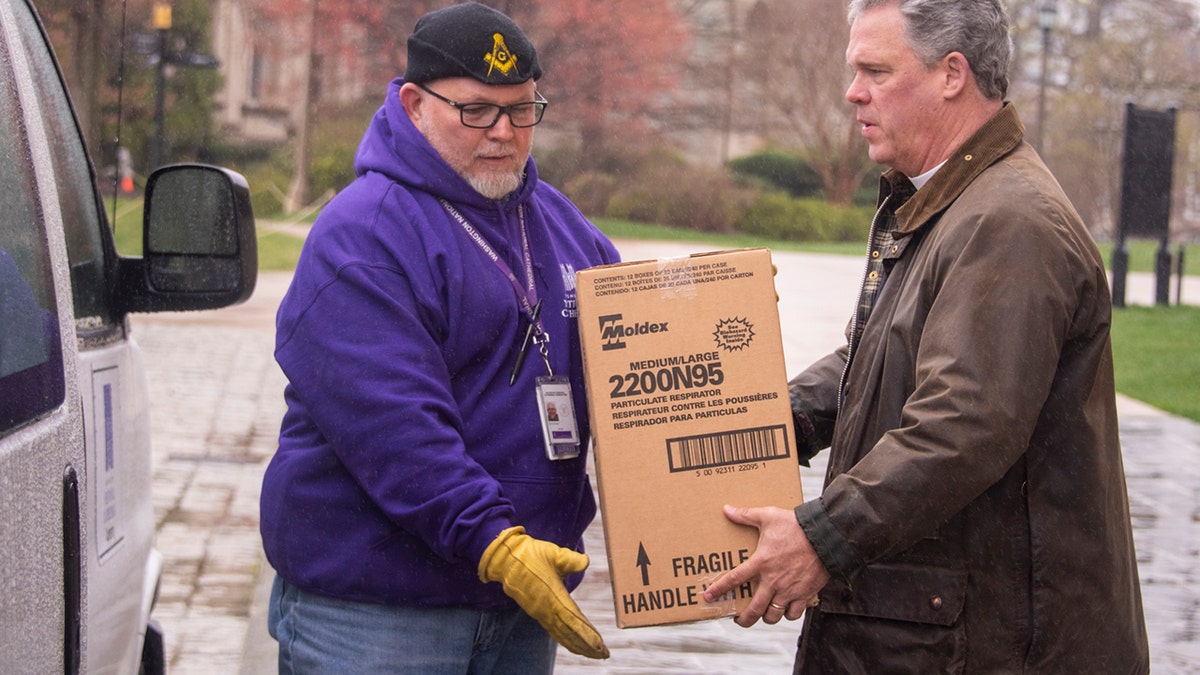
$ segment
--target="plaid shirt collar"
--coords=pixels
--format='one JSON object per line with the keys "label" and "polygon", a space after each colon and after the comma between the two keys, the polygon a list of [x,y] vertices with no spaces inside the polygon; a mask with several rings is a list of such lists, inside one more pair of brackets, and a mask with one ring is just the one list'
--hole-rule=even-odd
{"label": "plaid shirt collar", "polygon": [[866,269],[854,323],[854,341],[860,338],[886,278],[886,270],[884,262],[897,247],[896,238],[898,222],[896,211],[916,193],[916,189],[906,177],[897,173],[890,173],[881,178],[879,207],[873,220],[869,242]]}

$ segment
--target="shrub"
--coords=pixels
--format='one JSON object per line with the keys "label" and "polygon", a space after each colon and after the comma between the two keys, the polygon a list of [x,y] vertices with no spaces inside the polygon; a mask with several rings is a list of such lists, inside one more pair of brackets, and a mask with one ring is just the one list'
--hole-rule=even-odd
{"label": "shrub", "polygon": [[562,192],[587,216],[602,216],[606,214],[609,204],[618,187],[617,179],[612,175],[596,171],[591,171],[580,174],[562,184]]}
{"label": "shrub", "polygon": [[739,215],[752,201],[751,191],[737,186],[728,171],[721,169],[708,169],[690,166],[680,160],[651,162],[646,165],[629,181],[624,181],[610,201],[605,215],[613,218],[662,224],[668,226],[710,232],[733,232]]}
{"label": "shrub", "polygon": [[539,179],[560,189],[569,195],[566,185],[583,173],[588,173],[582,167],[583,163],[578,148],[568,144],[549,147],[543,147],[535,141],[533,149],[533,155],[536,162]]}
{"label": "shrub", "polygon": [[842,207],[811,199],[794,199],[782,193],[762,193],[756,203],[738,220],[737,229],[745,233],[786,241],[825,242],[852,242],[863,241],[867,235],[873,213],[873,209],[861,207]]}
{"label": "shrub", "polygon": [[337,192],[349,185],[355,178],[353,162],[357,147],[356,145],[343,144],[324,148],[319,155],[315,155],[311,160],[309,176],[311,196],[315,199],[329,190]]}
{"label": "shrub", "polygon": [[257,218],[265,218],[278,217],[282,215],[283,200],[291,175],[267,163],[262,163],[246,167],[243,171],[251,192],[251,197],[254,213]]}
{"label": "shrub", "polygon": [[750,179],[769,188],[781,190],[794,197],[816,197],[823,191],[823,182],[818,173],[800,156],[779,150],[766,150],[730,161],[729,166],[735,175]]}

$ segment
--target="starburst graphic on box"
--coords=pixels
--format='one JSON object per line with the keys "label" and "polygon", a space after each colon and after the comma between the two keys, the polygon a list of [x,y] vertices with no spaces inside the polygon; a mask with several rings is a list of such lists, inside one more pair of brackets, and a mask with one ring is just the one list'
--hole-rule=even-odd
{"label": "starburst graphic on box", "polygon": [[717,325],[713,335],[718,346],[727,351],[741,350],[747,348],[755,335],[752,324],[744,318],[735,317],[731,319],[723,319]]}

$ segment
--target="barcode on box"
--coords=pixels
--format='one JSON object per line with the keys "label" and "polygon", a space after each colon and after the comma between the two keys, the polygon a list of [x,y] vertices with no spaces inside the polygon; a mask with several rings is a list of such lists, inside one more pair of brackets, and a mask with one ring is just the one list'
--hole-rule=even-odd
{"label": "barcode on box", "polygon": [[791,456],[784,425],[773,426],[667,439],[670,471],[674,472],[685,471],[758,461],[786,458]]}

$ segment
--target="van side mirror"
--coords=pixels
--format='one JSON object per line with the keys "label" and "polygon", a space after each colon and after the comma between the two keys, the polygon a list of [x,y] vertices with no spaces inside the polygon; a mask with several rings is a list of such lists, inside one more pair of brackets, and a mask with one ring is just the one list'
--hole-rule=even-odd
{"label": "van side mirror", "polygon": [[196,164],[162,166],[150,176],[146,186],[143,229],[143,258],[121,258],[118,302],[128,312],[148,312],[210,309],[239,303],[249,298],[254,289],[257,272],[257,245],[248,185],[240,174],[223,168]]}

